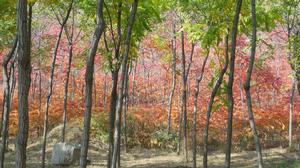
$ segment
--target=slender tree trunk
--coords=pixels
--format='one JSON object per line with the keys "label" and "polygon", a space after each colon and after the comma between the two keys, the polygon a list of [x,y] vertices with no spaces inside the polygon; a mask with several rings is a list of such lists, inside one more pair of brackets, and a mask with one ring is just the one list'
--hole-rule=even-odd
{"label": "slender tree trunk", "polygon": [[238,83],[240,92],[241,102],[241,107],[243,120],[243,124],[245,127],[246,122],[245,124],[246,118],[246,114],[245,116],[246,111],[244,110],[245,108],[245,103],[243,91],[244,87],[243,89],[243,83],[242,79],[241,74],[239,71],[237,75],[238,77]]}
{"label": "slender tree trunk", "polygon": [[[127,63],[125,72],[124,81],[125,79],[124,83],[124,87],[122,93],[123,91],[123,99],[120,101],[123,101],[122,107],[123,105],[125,110],[124,109],[123,120],[123,125],[125,130],[124,131],[125,134],[124,135],[126,136],[126,140],[127,142],[126,127],[126,113],[127,111],[126,106],[127,92],[128,84],[128,80],[129,64]],[[120,149],[121,151],[120,145],[121,147],[121,125],[120,123],[118,130],[119,128],[118,137],[119,135],[118,144],[118,157],[117,155],[118,160],[118,162],[117,160],[118,166],[116,167],[120,168],[121,166],[121,153]],[[122,109],[121,112],[120,119],[121,121],[122,115]]]}
{"label": "slender tree trunk", "polygon": [[174,18],[173,23],[173,31],[172,48],[172,57],[172,86],[169,98],[168,107],[168,124],[167,129],[168,133],[170,133],[171,127],[171,117],[172,105],[173,97],[176,85],[176,22]]}
{"label": "slender tree trunk", "polygon": [[233,25],[232,32],[232,40],[231,51],[230,64],[229,68],[230,68],[229,74],[228,85],[227,93],[228,97],[228,121],[227,136],[226,153],[225,164],[226,168],[230,168],[231,164],[230,162],[231,160],[232,133],[232,122],[234,106],[233,90],[234,76],[235,59],[236,51],[236,41],[238,30],[238,26],[240,13],[242,4],[242,0],[237,0],[236,3],[236,8]]}
{"label": "slender tree trunk", "polygon": [[116,109],[117,101],[117,97],[118,91],[117,93],[118,81],[119,74],[118,76],[119,71],[117,68],[112,74],[113,81],[110,101],[110,110],[109,115],[110,120],[109,135],[109,143],[108,160],[107,167],[110,168],[112,158],[114,137],[113,135],[114,133],[115,123]]}
{"label": "slender tree trunk", "polygon": [[225,51],[225,64],[221,71],[221,72],[219,75],[215,85],[214,85],[210,98],[207,109],[206,118],[206,120],[204,132],[204,136],[203,159],[203,167],[206,168],[208,167],[207,160],[208,162],[208,139],[209,131],[210,119],[214,101],[216,95],[223,81],[223,78],[227,70],[229,61],[229,41],[228,36],[227,34],[225,41]]}
{"label": "slender tree trunk", "polygon": [[114,146],[113,153],[112,157],[111,168],[116,168],[116,165],[118,153],[118,145],[120,136],[119,135],[121,122],[120,121],[122,109],[123,99],[123,92],[125,84],[126,68],[128,60],[129,54],[131,37],[133,25],[135,20],[136,12],[137,12],[138,0],[134,0],[132,4],[132,6],[128,22],[127,29],[127,30],[124,49],[124,54],[122,58],[121,71],[121,83],[119,91],[118,100],[116,111],[116,119],[115,124],[116,122],[116,128],[114,132]]}
{"label": "slender tree trunk", "polygon": [[[70,36],[67,35],[68,41],[69,57],[67,70],[66,75],[65,81],[64,96],[64,103],[63,110],[64,108],[63,115],[63,126],[61,134],[61,141],[64,142],[65,142],[65,132],[67,120],[67,106],[68,96],[69,80],[71,69],[72,60],[73,54],[73,40],[74,28],[73,26],[71,32]],[[67,33],[67,28],[65,27],[66,35]],[[73,25],[74,23],[74,14],[73,16]]]}
{"label": "slender tree trunk", "polygon": [[[42,74],[41,70],[42,72],[41,67],[41,59],[39,59],[39,96],[38,100],[39,99],[38,101],[39,105],[38,117],[39,121],[41,119],[42,107]],[[38,133],[38,137],[40,135],[40,131],[41,127],[39,124],[37,129]]]}
{"label": "slender tree trunk", "polygon": [[[148,99],[147,95],[148,93],[148,89],[146,85],[147,74],[147,70],[144,59],[142,63],[143,65],[143,84],[144,82],[143,86],[145,87],[144,92],[144,99],[142,101],[143,104],[147,105],[148,103]],[[163,91],[163,99],[162,103],[163,102],[162,104],[164,105],[164,88]]]}
{"label": "slender tree trunk", "polygon": [[187,100],[186,101],[187,94],[187,89],[186,91],[187,85],[187,81],[186,66],[185,55],[184,38],[184,33],[185,32],[181,31],[181,38],[182,56],[182,81],[183,85],[182,96],[182,102],[183,120],[183,126],[184,144],[184,148],[185,158],[187,162],[188,160],[188,152],[187,135]]}
{"label": "slender tree trunk", "polygon": [[178,98],[177,107],[179,114],[179,122],[178,135],[177,150],[177,155],[179,155],[181,151],[181,140],[182,124],[182,105],[180,105],[180,97],[181,87],[179,82],[178,91]]}
{"label": "slender tree trunk", "polygon": [[[15,86],[15,69],[16,51],[18,46],[17,45],[17,39],[18,37],[16,36],[11,49],[9,53],[3,58],[2,68],[3,78],[3,105],[2,109],[3,111],[1,115],[0,130],[0,137],[2,136],[3,120],[6,120],[5,117],[6,119],[5,115],[7,107],[10,107],[8,108],[9,110],[12,104],[13,95],[13,91]],[[8,104],[4,103],[7,101],[6,98],[9,94],[10,99]],[[10,63],[10,65],[8,68],[8,64]],[[8,92],[5,91],[7,90]],[[9,72],[8,70],[9,68]]]}
{"label": "slender tree trunk", "polygon": [[83,82],[81,90],[81,96],[82,104],[86,103],[85,102],[84,92],[85,90],[85,84]]}
{"label": "slender tree trunk", "polygon": [[[3,124],[4,115],[4,111],[1,115],[0,128],[1,131],[3,127],[2,122]],[[6,108],[5,107],[5,103],[6,99],[5,101],[6,97],[7,96],[3,95],[3,100],[2,109]],[[2,133],[0,130],[0,138],[2,135],[1,133]]]}
{"label": "slender tree trunk", "polygon": [[[123,121],[124,137],[124,145],[125,153],[127,153],[127,121],[126,123],[127,119],[128,103],[129,98],[128,89],[128,85],[130,72],[127,72],[125,82],[124,93],[124,108]],[[127,71],[128,71],[129,66],[128,68],[127,66]]]}
{"label": "slender tree trunk", "polygon": [[17,55],[15,55],[15,57],[13,61],[13,65],[11,67],[10,74],[11,72],[10,76],[11,74],[10,81],[10,93],[11,97],[10,106],[12,106],[12,102],[14,101],[12,101],[14,97],[14,95],[16,84],[16,74],[15,76],[16,72],[15,74],[16,70],[16,61]]}
{"label": "slender tree trunk", "polygon": [[248,107],[248,113],[250,126],[252,130],[254,138],[255,145],[256,147],[257,157],[258,167],[261,168],[263,167],[263,161],[262,157],[261,148],[260,142],[255,124],[253,112],[252,107],[252,100],[250,91],[250,87],[251,77],[254,65],[256,48],[256,36],[257,32],[256,27],[256,0],[252,0],[251,3],[252,23],[252,34],[251,49],[251,53],[249,65],[246,76],[246,80],[244,88],[245,89]]}
{"label": "slender tree trunk", "polygon": [[290,102],[290,107],[289,111],[290,109],[289,116],[289,147],[292,147],[292,132],[293,116],[293,108],[294,110],[293,104],[294,104],[293,102],[295,90],[296,86],[294,78],[293,81],[292,88],[291,90],[289,104]]}
{"label": "slender tree trunk", "polygon": [[95,77],[94,77],[93,81],[94,79],[94,86],[93,84],[94,88],[93,86],[94,90],[93,92],[94,94],[94,108],[98,107],[97,106],[97,89]]}
{"label": "slender tree trunk", "polygon": [[30,87],[31,79],[31,67],[30,46],[31,40],[29,34],[30,26],[28,26],[27,11],[27,0],[17,0],[17,19],[18,37],[19,41],[18,48],[18,121],[18,129],[16,141],[16,168],[26,168],[26,151],[28,135],[29,122],[28,113],[28,96]]}
{"label": "slender tree trunk", "polygon": [[[39,56],[38,61],[38,69],[39,67],[38,72],[38,117],[36,117],[40,120],[41,119],[42,105],[42,77],[41,72],[42,70],[41,63],[42,59],[41,61],[41,56]],[[40,125],[37,126],[37,132],[39,138],[40,135]],[[41,45],[41,39],[39,39],[38,44],[38,49],[40,49]]]}
{"label": "slender tree trunk", "polygon": [[103,105],[105,112],[107,108],[107,106],[106,108],[107,98],[107,73],[105,73],[104,81],[103,92]]}
{"label": "slender tree trunk", "polygon": [[[9,89],[10,99],[10,105],[9,103],[10,109],[11,109],[13,101],[15,91],[16,83],[16,77],[15,73],[16,65],[17,54],[15,52],[15,54],[10,67],[9,78],[9,83],[10,91]],[[6,148],[8,148],[9,142],[9,121],[8,123],[6,139]],[[8,117],[9,119],[9,114]]]}
{"label": "slender tree trunk", "polygon": [[[119,67],[120,64],[118,63],[115,65],[113,65],[113,60],[111,60],[110,65],[113,70],[112,73],[113,83],[111,95],[110,106],[110,117],[109,140],[109,146],[107,168],[111,168],[110,167],[112,163],[112,157],[114,149],[114,144],[113,146],[114,141],[114,137],[115,123],[116,109],[118,98],[118,89]],[[122,39],[122,27],[121,23],[122,15],[122,6],[123,6],[122,2],[118,2],[117,19],[117,36],[118,34],[117,42],[115,42],[114,33],[113,34],[112,22],[110,18],[111,33],[115,47],[115,58],[119,63],[120,55],[120,51]],[[107,8],[108,13],[109,15],[109,11]],[[108,47],[107,50],[109,50]]]}
{"label": "slender tree trunk", "polygon": [[[4,168],[4,161],[6,148],[6,144],[8,133],[9,117],[11,101],[11,94],[10,89],[12,85],[10,84],[11,76],[8,75],[8,64],[12,58],[15,53],[17,46],[18,41],[18,37],[15,38],[17,39],[15,39],[11,50],[4,58],[2,66],[3,76],[3,80],[4,102],[3,115],[2,122],[2,126],[1,130],[2,140],[0,152],[0,168]],[[13,62],[11,66],[14,66]]]}
{"label": "slender tree trunk", "polygon": [[200,82],[202,81],[204,74],[205,67],[208,59],[209,53],[209,51],[207,51],[207,54],[203,62],[201,70],[199,75],[196,79],[196,83],[194,97],[194,106],[193,113],[194,111],[193,120],[193,168],[196,168],[197,166],[196,160],[197,144],[197,137],[196,139],[197,131],[197,110],[198,98],[200,86]]}
{"label": "slender tree trunk", "polygon": [[32,91],[32,97],[31,95],[33,101],[35,98],[35,93],[36,87],[35,89],[36,85],[37,75],[39,74],[35,73],[33,80],[31,84],[32,86],[31,85]]}
{"label": "slender tree trunk", "polygon": [[197,166],[196,158],[197,148],[197,129],[197,111],[198,111],[197,107],[198,101],[198,97],[200,90],[200,82],[202,81],[204,73],[204,71],[207,61],[209,55],[209,51],[207,51],[207,54],[205,58],[204,59],[199,76],[196,78],[196,82],[194,98],[194,110],[193,127],[193,167],[196,168]]}
{"label": "slender tree trunk", "polygon": [[133,106],[135,103],[135,82],[136,72],[138,61],[139,60],[136,60],[134,66],[134,68],[132,76],[132,86],[131,93],[132,91],[131,96],[131,101],[132,99],[131,105]]}
{"label": "slender tree trunk", "polygon": [[98,0],[97,3],[97,25],[94,34],[89,53],[87,60],[87,64],[85,78],[86,87],[85,94],[85,105],[84,126],[84,130],[83,134],[81,150],[80,163],[80,168],[86,168],[87,164],[87,158],[89,143],[90,126],[91,120],[92,97],[93,82],[94,68],[94,62],[96,53],[98,48],[98,44],[105,27],[104,17],[103,14],[103,10],[104,0]]}
{"label": "slender tree trunk", "polygon": [[68,9],[67,14],[63,21],[63,23],[59,26],[61,26],[60,29],[56,43],[53,54],[52,62],[51,67],[50,82],[49,91],[46,100],[46,104],[44,118],[44,125],[43,136],[42,151],[42,155],[41,153],[42,160],[41,167],[44,168],[45,166],[45,156],[47,140],[48,124],[49,124],[48,117],[49,107],[53,91],[54,75],[56,60],[57,55],[63,30],[65,25],[66,24],[70,14],[72,8],[73,2],[72,0],[71,3]]}
{"label": "slender tree trunk", "polygon": [[[15,57],[13,61],[13,65],[9,68],[11,69],[10,72],[11,73],[10,76],[11,74],[10,81],[10,87],[11,85],[10,90],[11,100],[13,100],[14,96],[15,89],[16,85],[16,74],[15,76],[16,72],[16,66],[17,62],[16,64],[17,55],[15,55]],[[14,101],[11,101],[10,106],[12,106],[12,102]]]}

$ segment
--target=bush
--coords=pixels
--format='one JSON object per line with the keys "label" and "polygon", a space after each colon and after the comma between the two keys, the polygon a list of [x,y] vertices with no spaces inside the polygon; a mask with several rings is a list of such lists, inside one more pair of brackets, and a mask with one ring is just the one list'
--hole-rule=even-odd
{"label": "bush", "polygon": [[238,137],[238,141],[236,146],[236,150],[238,151],[249,150],[255,150],[255,145],[253,140],[253,136],[252,135],[250,136],[247,134],[243,135],[241,135]]}
{"label": "bush", "polygon": [[128,144],[127,144],[129,148],[136,146],[140,146],[146,148],[150,148],[151,136],[152,130],[153,132],[153,127],[144,121],[143,120],[139,120],[131,113],[127,113],[127,132]]}
{"label": "bush", "polygon": [[108,113],[104,112],[101,112],[99,115],[92,117],[91,122],[91,135],[95,138],[103,143],[108,143],[108,137],[109,119]]}
{"label": "bush", "polygon": [[162,128],[161,128],[152,133],[151,143],[151,147],[165,149],[170,149],[175,150],[177,146],[177,135],[173,133],[168,133],[166,129]]}

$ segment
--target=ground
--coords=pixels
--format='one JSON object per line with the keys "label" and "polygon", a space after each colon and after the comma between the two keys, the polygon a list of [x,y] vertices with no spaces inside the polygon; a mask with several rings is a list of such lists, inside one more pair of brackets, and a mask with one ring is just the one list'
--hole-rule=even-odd
{"label": "ground", "polygon": [[[129,150],[126,154],[122,151],[121,162],[122,167],[127,168],[184,168],[191,167],[192,163],[190,162],[186,163],[182,155],[178,156],[175,152],[165,150],[151,149],[145,149],[137,147]],[[280,148],[275,148],[273,149],[264,150],[263,155],[264,163],[266,168],[300,168],[300,159],[298,154],[294,152],[288,152],[288,150]],[[91,163],[87,168],[99,168],[106,167],[107,149],[103,144],[92,140],[89,151],[89,156]],[[256,167],[256,155],[254,151],[249,151],[245,152],[232,154],[232,168],[252,168]],[[28,168],[35,168],[40,167],[39,160],[40,162],[40,153],[41,145],[40,140],[35,142],[29,142],[27,157]],[[51,166],[49,162],[51,155],[53,144],[59,141],[61,125],[51,130],[48,137],[47,150],[47,168],[53,168],[56,166]],[[224,154],[220,152],[209,153],[209,168],[220,168],[224,167]],[[77,126],[76,124],[69,124],[66,141],[73,143],[78,143],[81,130]],[[14,145],[10,144],[10,152],[6,153],[5,168],[13,168],[15,163],[14,160],[15,156],[13,150]],[[197,159],[199,167],[202,167],[202,158],[199,153]],[[69,168],[76,168],[80,166],[74,165]]]}

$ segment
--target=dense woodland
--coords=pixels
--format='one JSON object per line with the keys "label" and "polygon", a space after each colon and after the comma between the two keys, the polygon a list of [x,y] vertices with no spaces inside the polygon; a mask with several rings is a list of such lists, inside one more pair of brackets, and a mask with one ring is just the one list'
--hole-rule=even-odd
{"label": "dense woodland", "polygon": [[[55,143],[72,143],[80,146],[80,156],[78,164],[69,167],[105,167],[109,168],[128,167],[126,156],[136,155],[153,150],[171,153],[182,159],[177,167],[246,167],[238,164],[248,160],[234,160],[233,153],[255,151],[253,167],[300,167],[300,160],[296,159],[286,164],[269,162],[265,151],[276,148],[287,149],[289,154],[298,154],[300,145],[300,0],[292,0],[127,0],[0,0],[0,52],[2,93],[0,97],[1,111],[0,133],[1,137],[0,154],[0,168],[11,167],[23,168],[43,167],[51,167],[51,152]],[[213,166],[214,156],[221,152],[222,158],[221,164]],[[97,154],[104,154],[104,164],[97,164],[100,158]],[[143,167],[160,167],[164,164],[150,165],[145,162]],[[169,160],[165,167],[173,167]],[[77,137],[71,139],[71,134]]]}

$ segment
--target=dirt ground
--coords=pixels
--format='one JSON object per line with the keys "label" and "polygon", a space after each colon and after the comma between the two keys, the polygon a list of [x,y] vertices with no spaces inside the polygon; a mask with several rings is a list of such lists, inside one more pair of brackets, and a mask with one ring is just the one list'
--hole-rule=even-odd
{"label": "dirt ground", "polygon": [[[135,147],[137,148],[130,149],[126,155],[122,151],[121,160],[121,165],[125,168],[184,168],[191,167],[191,162],[186,163],[182,155],[178,156],[175,152],[163,150],[151,149],[152,150]],[[300,159],[298,154],[289,152],[285,149],[275,148],[274,149],[264,150],[263,155],[264,163],[266,168],[300,168]],[[88,168],[99,168],[106,167],[107,152],[106,149],[108,148],[99,142],[91,141],[88,158],[92,161]],[[232,154],[232,168],[252,168],[256,167],[256,155],[254,151],[247,151],[249,152],[235,153]],[[40,167],[40,152],[41,146],[40,141],[36,142],[29,142],[27,157],[28,168],[35,168]],[[59,168],[56,166],[52,166],[50,162],[53,145],[59,141],[59,138],[61,126],[60,126],[53,129],[48,136],[47,151],[47,168]],[[224,154],[220,152],[213,153],[210,153],[208,160],[209,160],[209,167],[214,168],[220,168],[224,167]],[[72,143],[79,143],[81,130],[74,124],[68,125],[68,131],[66,141]],[[15,167],[15,158],[13,150],[14,144],[9,145],[10,151],[6,154],[5,163],[5,168],[11,168]],[[202,157],[198,153],[197,162],[200,168],[202,167]],[[67,168],[75,168],[79,167],[78,165],[74,165]]]}

